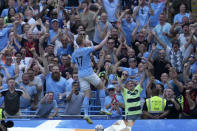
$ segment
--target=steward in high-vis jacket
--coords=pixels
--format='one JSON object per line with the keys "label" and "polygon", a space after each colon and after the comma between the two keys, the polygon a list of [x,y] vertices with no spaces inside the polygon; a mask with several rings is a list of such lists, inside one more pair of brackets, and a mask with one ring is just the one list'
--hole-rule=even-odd
{"label": "steward in high-vis jacket", "polygon": [[155,87],[152,90],[152,97],[147,99],[146,100],[146,101],[143,108],[143,112],[145,117],[149,119],[158,119],[165,118],[165,116],[169,113],[169,109],[168,111],[166,104],[166,99],[159,97],[159,89]]}

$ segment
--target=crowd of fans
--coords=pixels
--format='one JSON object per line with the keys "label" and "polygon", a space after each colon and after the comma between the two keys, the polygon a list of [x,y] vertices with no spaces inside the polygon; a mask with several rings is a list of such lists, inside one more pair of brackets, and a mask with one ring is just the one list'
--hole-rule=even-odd
{"label": "crowd of fans", "polygon": [[[104,93],[91,84],[91,89],[98,92],[100,98],[97,106],[104,107],[110,119],[122,119],[124,114],[129,119],[160,119],[197,118],[197,26],[196,19],[191,9],[191,0],[101,0],[0,0],[0,65],[0,96],[1,94],[0,103],[4,111],[4,115],[8,117],[17,117],[21,115],[28,115],[34,112],[38,117],[45,118],[51,118],[58,117],[60,110],[65,115],[72,115],[89,114],[85,108],[92,109],[84,105],[91,104],[84,93],[85,83],[80,81],[78,76],[83,75],[77,72],[80,65],[84,64],[89,60],[84,60],[80,56],[75,59],[76,53],[75,51],[79,49],[82,41],[85,42],[85,46],[89,48],[99,46],[95,51],[88,50],[83,54],[90,53],[91,65],[94,71],[100,78],[104,87]],[[88,74],[90,66],[81,70]],[[88,94],[90,99],[92,94]]]}

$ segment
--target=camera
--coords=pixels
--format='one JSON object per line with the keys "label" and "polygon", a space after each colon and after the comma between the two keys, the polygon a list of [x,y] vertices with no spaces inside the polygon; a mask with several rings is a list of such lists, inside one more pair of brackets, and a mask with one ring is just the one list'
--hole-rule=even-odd
{"label": "camera", "polygon": [[6,121],[2,120],[0,126],[0,131],[7,131],[7,128],[10,128],[14,126],[14,122],[13,121],[9,121],[5,122]]}

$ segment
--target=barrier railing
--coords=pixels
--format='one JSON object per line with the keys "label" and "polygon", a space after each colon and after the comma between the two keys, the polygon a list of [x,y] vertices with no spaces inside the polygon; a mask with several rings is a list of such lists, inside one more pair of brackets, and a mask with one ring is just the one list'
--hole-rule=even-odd
{"label": "barrier railing", "polygon": [[[55,119],[83,119],[84,115],[59,115],[56,117],[53,118]],[[14,119],[12,118],[17,119],[28,119],[29,117],[29,119],[33,118],[37,119],[38,118],[39,120],[40,117],[36,115],[22,115],[18,116],[10,116],[6,118],[10,119]],[[106,119],[106,120],[110,119],[108,115],[89,115],[91,118],[96,119],[103,118],[101,119]],[[122,115],[122,118],[126,117],[124,116],[126,115]],[[42,118],[40,119],[44,119],[46,118]]]}

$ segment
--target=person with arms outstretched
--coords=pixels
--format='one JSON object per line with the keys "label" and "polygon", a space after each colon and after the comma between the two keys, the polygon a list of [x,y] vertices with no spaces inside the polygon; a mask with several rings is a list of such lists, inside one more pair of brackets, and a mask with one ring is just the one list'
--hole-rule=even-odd
{"label": "person with arms outstretched", "polygon": [[83,102],[84,112],[84,119],[88,121],[87,122],[91,124],[93,123],[88,114],[89,101],[91,94],[90,84],[91,84],[99,89],[99,95],[101,106],[101,112],[106,114],[111,115],[110,113],[105,110],[104,105],[105,93],[104,86],[100,78],[95,74],[91,65],[90,53],[92,53],[92,52],[100,49],[104,46],[107,41],[108,38],[110,34],[109,31],[103,41],[99,44],[95,46],[89,47],[85,47],[87,46],[89,41],[85,40],[83,36],[78,36],[76,40],[76,41],[79,46],[80,47],[76,50],[74,52],[72,55],[72,63],[77,65],[78,71],[78,75],[80,84],[80,88],[84,91],[85,97]]}

